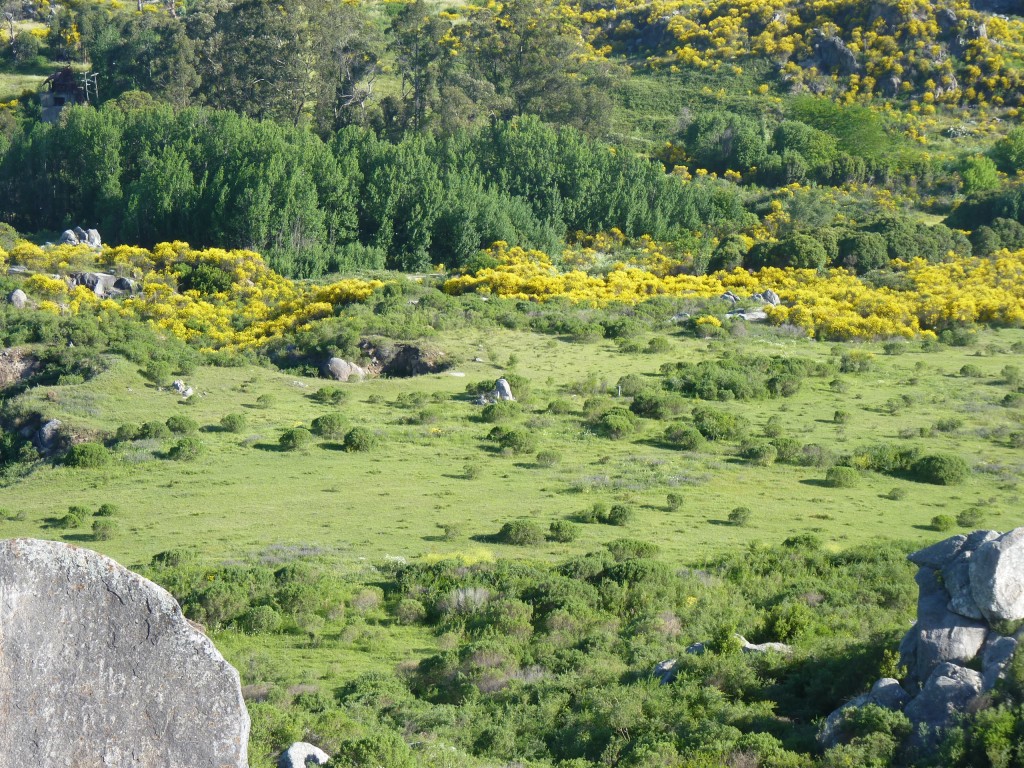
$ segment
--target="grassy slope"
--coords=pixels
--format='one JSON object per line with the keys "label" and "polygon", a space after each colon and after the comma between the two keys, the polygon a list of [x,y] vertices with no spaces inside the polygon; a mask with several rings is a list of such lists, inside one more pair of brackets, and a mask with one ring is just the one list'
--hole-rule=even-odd
{"label": "grassy slope", "polygon": [[[881,535],[925,541],[939,536],[926,527],[936,513],[954,514],[976,503],[987,507],[991,526],[1005,528],[1022,522],[1014,511],[1019,452],[979,437],[975,430],[1013,424],[1016,413],[995,403],[1007,390],[995,383],[1000,368],[1014,360],[1007,347],[1023,333],[1007,330],[992,339],[1006,353],[979,357],[966,348],[878,357],[874,372],[843,375],[849,391],[836,395],[827,380],[812,379],[791,399],[723,405],[747,416],[759,428],[773,413],[781,415],[789,435],[843,452],[863,443],[896,439],[900,430],[931,426],[941,417],[960,416],[966,423],[957,433],[915,440],[930,450],[956,451],[975,462],[1013,466],[1012,477],[978,473],[963,487],[941,488],[870,474],[855,489],[837,490],[821,486],[822,469],[785,467],[758,468],[734,458],[732,446],[712,448],[710,453],[682,454],[657,446],[661,425],[647,419],[639,440],[614,442],[594,436],[580,426],[579,416],[526,415],[545,447],[560,449],[564,461],[554,468],[538,468],[531,457],[502,457],[483,438],[491,427],[476,420],[479,409],[459,396],[467,381],[495,378],[503,368],[488,362],[463,364],[464,377],[443,374],[407,380],[377,380],[349,386],[350,398],[341,408],[353,423],[372,426],[387,435],[385,446],[370,454],[348,454],[329,443],[301,453],[279,453],[276,440],[282,431],[333,410],[307,398],[322,383],[264,369],[200,369],[189,381],[201,393],[195,406],[181,406],[170,392],[157,392],[123,362],[88,384],[29,392],[28,405],[82,428],[111,431],[118,425],[184,413],[210,427],[228,412],[246,412],[250,425],[242,436],[212,430],[202,436],[212,449],[198,462],[188,464],[159,459],[163,446],[141,444],[110,470],[45,469],[0,492],[0,506],[27,511],[26,521],[1,523],[3,536],[39,535],[89,541],[89,535],[47,528],[46,519],[62,514],[69,504],[117,503],[122,507],[120,535],[93,546],[128,563],[146,563],[155,553],[187,541],[195,544],[207,559],[242,557],[276,544],[320,546],[355,562],[390,555],[414,556],[486,546],[496,554],[556,559],[623,535],[659,541],[668,558],[689,561],[751,541],[777,542],[797,532],[815,531],[838,547]],[[650,373],[666,360],[703,355],[724,342],[679,340],[670,356],[621,355],[608,343],[581,346],[525,334],[501,333],[486,342],[501,363],[513,352],[537,391],[531,408],[543,408],[561,387],[593,373],[611,383],[628,372]],[[535,552],[488,543],[439,540],[437,523],[459,521],[467,537],[491,535],[509,518],[532,517],[543,523],[569,516],[596,500],[633,502],[639,515],[629,530],[589,524],[576,544],[550,544]],[[423,426],[398,423],[412,412],[391,405],[400,392],[445,393],[440,421]],[[828,356],[830,346],[804,341],[752,338],[724,343],[749,350]],[[756,511],[751,526],[741,528],[721,524],[731,509],[741,504]],[[665,494],[679,478],[687,504],[676,514],[665,510]],[[468,360],[487,353],[454,339],[441,341]],[[967,361],[978,365],[987,377],[971,380],[955,375]],[[903,394],[915,401],[893,416],[883,405]],[[909,491],[900,503],[879,498],[896,484]],[[270,393],[277,401],[269,411],[253,408],[257,395]],[[831,419],[837,407],[851,412],[850,423],[839,427]],[[482,472],[472,481],[461,476],[466,463],[478,464]],[[371,395],[382,395],[384,403],[366,403]]]}

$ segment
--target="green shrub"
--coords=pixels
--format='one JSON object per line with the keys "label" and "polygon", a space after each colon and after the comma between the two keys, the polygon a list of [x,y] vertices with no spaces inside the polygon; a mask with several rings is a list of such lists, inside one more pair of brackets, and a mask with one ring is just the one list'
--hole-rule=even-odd
{"label": "green shrub", "polygon": [[614,540],[605,544],[607,550],[617,562],[636,559],[644,559],[656,557],[660,550],[656,544],[644,541],[623,538]]}
{"label": "green shrub", "polygon": [[692,415],[696,429],[708,440],[726,440],[739,439],[745,433],[747,426],[746,420],[739,416],[728,412],[704,406],[698,406],[693,409]]}
{"label": "green shrub", "polygon": [[522,454],[535,452],[537,448],[537,438],[534,434],[523,428],[505,429],[498,427],[494,429],[500,430],[496,437],[498,443],[501,448],[515,454]]}
{"label": "green shrub", "polygon": [[246,428],[247,422],[247,418],[244,414],[237,413],[224,415],[221,419],[220,424],[221,428],[230,433],[240,433]]}
{"label": "green shrub", "polygon": [[138,435],[139,439],[155,440],[162,440],[170,437],[171,431],[165,423],[158,421],[149,421],[142,424],[139,430]]}
{"label": "green shrub", "polygon": [[671,343],[669,339],[663,336],[655,336],[649,340],[646,348],[646,352],[652,354],[667,354],[671,349]]}
{"label": "green shrub", "polygon": [[545,537],[542,529],[534,521],[524,520],[515,520],[503,525],[497,537],[498,541],[511,545],[524,546],[535,546],[543,543]]}
{"label": "green shrub", "polygon": [[765,437],[772,438],[777,438],[782,436],[783,432],[783,422],[781,417],[777,414],[768,418],[763,431]]}
{"label": "green shrub", "polygon": [[171,447],[168,453],[168,457],[174,460],[183,461],[192,461],[200,457],[205,451],[205,445],[199,438],[193,437],[184,437]]}
{"label": "green shrub", "polygon": [[404,598],[396,605],[394,613],[399,624],[406,625],[418,624],[425,620],[427,613],[425,606],[419,601],[411,598]]}
{"label": "green shrub", "polygon": [[964,459],[957,455],[943,454],[934,454],[922,457],[912,464],[910,471],[911,476],[918,481],[938,485],[956,485],[965,481],[970,473],[970,468]]}
{"label": "green shrub", "polygon": [[668,492],[666,499],[666,505],[669,511],[675,512],[683,508],[684,502],[684,497],[682,494],[675,492]]}
{"label": "green shrub", "polygon": [[771,466],[776,461],[778,454],[778,450],[772,443],[761,440],[751,440],[744,442],[740,449],[740,455],[745,459],[759,466]]}
{"label": "green shrub", "polygon": [[601,416],[597,424],[597,433],[614,440],[623,439],[633,434],[637,428],[637,417],[627,409],[615,407]]}
{"label": "green shrub", "polygon": [[244,631],[253,634],[271,634],[280,631],[283,625],[283,616],[273,607],[266,604],[249,608],[241,617],[239,621]]}
{"label": "green shrub", "polygon": [[664,441],[675,449],[694,451],[699,450],[706,445],[706,439],[697,428],[686,424],[673,424],[666,427],[664,434]]}
{"label": "green shrub", "polygon": [[752,515],[752,511],[747,507],[741,506],[735,508],[728,513],[728,521],[732,524],[738,526],[743,526],[747,525]]}
{"label": "green shrub", "polygon": [[115,522],[110,520],[95,520],[92,526],[92,536],[94,541],[106,541],[111,539],[117,533],[117,526]]}
{"label": "green shrub", "polygon": [[885,494],[885,498],[896,501],[903,500],[907,495],[907,489],[900,487],[894,487]]}
{"label": "green shrub", "polygon": [[62,529],[74,529],[80,527],[89,515],[88,510],[84,507],[78,505],[69,507],[68,513],[54,522],[54,527]]}
{"label": "green shrub", "polygon": [[836,424],[848,424],[850,417],[850,412],[840,409],[835,411],[833,417],[833,422]]}
{"label": "green shrub", "polygon": [[175,434],[188,435],[196,433],[200,427],[194,419],[184,415],[173,415],[166,421],[166,425],[170,431]]}
{"label": "green shrub", "polygon": [[143,376],[157,386],[169,386],[173,377],[173,371],[172,367],[168,362],[161,360],[150,360],[142,372]]}
{"label": "green shrub", "polygon": [[548,540],[561,543],[569,543],[575,541],[579,534],[579,526],[569,521],[561,520],[556,520],[551,523],[549,527]]}
{"label": "green shrub", "polygon": [[311,425],[313,434],[328,439],[343,439],[348,427],[347,419],[341,413],[332,413],[318,417],[312,421]]}
{"label": "green shrub", "polygon": [[307,429],[303,427],[295,427],[284,432],[279,439],[279,443],[282,449],[289,451],[303,450],[309,447],[313,441],[313,434]]}
{"label": "green shrub", "polygon": [[481,412],[481,420],[486,423],[499,423],[508,421],[516,417],[521,411],[521,407],[518,402],[504,400],[489,404],[484,407]]}
{"label": "green shrub", "polygon": [[848,488],[856,486],[859,481],[859,474],[857,470],[851,467],[841,466],[833,466],[827,470],[825,481],[829,487],[838,488]]}
{"label": "green shrub", "polygon": [[545,450],[538,453],[536,457],[536,461],[539,466],[546,468],[550,468],[559,464],[562,459],[562,455],[558,452],[554,450]]}
{"label": "green shrub", "polygon": [[970,378],[980,378],[984,375],[981,369],[977,365],[971,364],[964,364],[959,371],[960,376]]}
{"label": "green shrub", "polygon": [[956,527],[956,521],[953,516],[945,514],[941,514],[933,517],[931,521],[931,527],[935,530],[941,532],[950,531]]}
{"label": "green shrub", "polygon": [[629,407],[630,411],[640,417],[661,420],[676,416],[683,411],[686,402],[677,394],[646,391],[637,393]]}
{"label": "green shrub", "polygon": [[343,390],[337,387],[321,387],[309,397],[316,402],[327,405],[339,405],[346,399],[347,395]]}
{"label": "green shrub", "polygon": [[608,512],[607,518],[603,522],[616,526],[625,526],[629,524],[633,517],[633,511],[629,506],[622,504],[614,504]]}
{"label": "green shrub", "polygon": [[941,432],[948,433],[957,431],[962,427],[963,422],[960,418],[954,417],[946,417],[936,422],[935,429]]}
{"label": "green shrub", "polygon": [[123,424],[118,427],[115,433],[114,442],[119,443],[124,442],[128,442],[139,439],[140,431],[140,426],[135,424]]}
{"label": "green shrub", "polygon": [[378,446],[380,441],[378,436],[372,431],[365,427],[354,427],[346,433],[343,441],[343,445],[346,451],[353,452],[368,452],[374,450]]}
{"label": "green shrub", "polygon": [[276,402],[276,398],[270,394],[265,394],[258,396],[255,402],[255,407],[264,410],[272,408]]}
{"label": "green shrub", "polygon": [[103,503],[98,509],[95,515],[101,517],[111,517],[117,515],[119,512],[119,507],[116,505],[108,503]]}
{"label": "green shrub", "polygon": [[985,511],[980,507],[975,506],[964,510],[959,513],[956,518],[956,522],[958,526],[972,528],[979,526],[985,520]]}
{"label": "green shrub", "polygon": [[79,468],[101,468],[109,465],[112,460],[112,455],[106,447],[99,443],[85,442],[73,446],[65,457],[64,462],[67,466]]}
{"label": "green shrub", "polygon": [[840,372],[847,373],[858,373],[870,371],[874,366],[874,354],[863,350],[851,350],[840,355]]}
{"label": "green shrub", "polygon": [[550,402],[547,409],[549,413],[556,415],[563,415],[572,413],[575,409],[572,402],[567,399],[557,399]]}
{"label": "green shrub", "polygon": [[799,463],[802,457],[802,445],[798,439],[786,437],[776,437],[771,440],[771,444],[776,448],[776,461],[785,464],[792,464]]}
{"label": "green shrub", "polygon": [[608,506],[605,502],[594,502],[590,507],[580,512],[577,516],[580,522],[589,523],[597,523],[602,522],[607,518]]}

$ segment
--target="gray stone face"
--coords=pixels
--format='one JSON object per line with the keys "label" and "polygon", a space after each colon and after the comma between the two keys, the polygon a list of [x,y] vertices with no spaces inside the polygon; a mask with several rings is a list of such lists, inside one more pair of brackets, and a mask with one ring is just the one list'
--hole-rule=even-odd
{"label": "gray stone face", "polygon": [[970,560],[970,576],[972,595],[983,615],[990,621],[1016,621],[1024,618],[1024,526],[1013,530],[997,538],[982,543],[974,552]]}
{"label": "gray stone face", "polygon": [[340,358],[331,358],[327,363],[325,367],[325,371],[329,377],[333,378],[338,381],[346,382],[353,378],[360,380],[364,378],[366,373],[363,368]]}
{"label": "gray stone face", "polygon": [[18,539],[0,541],[0,753],[27,765],[99,768],[142,766],[149,768],[246,768],[249,717],[242,699],[237,672],[222,658],[208,638],[187,623],[174,599],[165,590],[97,553],[56,542]]}
{"label": "gray stone face", "polygon": [[919,566],[940,569],[958,555],[967,539],[966,535],[958,534],[909,555],[908,559],[913,563]]}
{"label": "gray stone face", "polygon": [[898,681],[892,678],[880,678],[872,687],[869,693],[863,694],[851,700],[833,712],[827,717],[818,734],[819,743],[825,748],[829,748],[839,743],[843,724],[847,714],[850,710],[872,704],[895,711],[899,710],[906,704],[909,699],[907,692],[901,687]]}
{"label": "gray stone face", "polygon": [[905,713],[914,724],[925,724],[929,729],[944,728],[950,726],[971,700],[982,691],[982,677],[978,672],[950,663],[944,663],[935,668],[921,691],[906,707]]}
{"label": "gray stone face", "polygon": [[73,230],[65,230],[61,235],[58,241],[58,245],[79,245],[79,240],[76,234]]}
{"label": "gray stone face", "polygon": [[1018,640],[1013,637],[1002,636],[997,633],[991,632],[982,652],[982,667],[983,689],[987,691],[993,688],[1002,674],[1006,666],[1012,658],[1018,646]]}
{"label": "gray stone face", "polygon": [[950,597],[947,607],[952,612],[972,619],[979,620],[983,618],[983,614],[974,600],[970,580],[969,563],[972,553],[968,551],[964,551],[942,569],[943,583]]}
{"label": "gray stone face", "polygon": [[296,742],[279,757],[278,768],[306,768],[310,766],[326,765],[330,758],[323,750],[311,744],[304,742]]}
{"label": "gray stone face", "polygon": [[9,295],[9,303],[17,309],[23,309],[27,306],[28,298],[24,291],[20,289],[16,289]]}

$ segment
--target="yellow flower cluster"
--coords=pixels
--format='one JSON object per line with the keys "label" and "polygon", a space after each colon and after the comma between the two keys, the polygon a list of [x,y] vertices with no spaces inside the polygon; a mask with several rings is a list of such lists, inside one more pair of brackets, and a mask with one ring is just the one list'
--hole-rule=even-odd
{"label": "yellow flower cluster", "polygon": [[[99,252],[83,246],[59,246],[46,249],[20,240],[6,257],[34,273],[23,284],[27,294],[39,300],[39,308],[56,314],[109,311],[148,321],[182,339],[208,349],[241,350],[255,348],[286,333],[307,328],[311,323],[334,315],[347,304],[364,301],[384,283],[377,280],[344,279],[324,286],[299,283],[281,276],[267,266],[260,255],[252,251],[215,249],[193,250],[185,242],[160,243],[151,250],[126,246],[108,247]],[[56,274],[97,269],[141,280],[141,292],[122,301],[102,299],[83,286],[70,290],[67,282]],[[231,284],[226,291],[205,295],[191,290],[178,293],[175,270],[184,264],[193,267],[200,264],[214,265],[231,276]]]}
{"label": "yellow flower cluster", "polygon": [[1024,326],[1024,251],[1001,251],[989,258],[970,258],[935,264],[920,259],[892,264],[907,279],[908,290],[871,286],[845,270],[837,269],[821,273],[807,269],[767,268],[754,272],[740,269],[706,275],[659,275],[645,269],[623,265],[605,274],[594,275],[577,268],[559,272],[545,253],[500,245],[491,250],[499,264],[472,275],[453,277],[444,284],[445,292],[455,295],[471,292],[540,301],[562,296],[573,302],[601,306],[616,302],[635,304],[655,296],[714,298],[729,290],[740,297],[771,289],[781,297],[782,305],[768,309],[769,322],[777,325],[788,324],[802,328],[808,335],[835,340],[870,339],[890,337],[930,338],[936,331],[955,324],[979,322],[1007,326]]}

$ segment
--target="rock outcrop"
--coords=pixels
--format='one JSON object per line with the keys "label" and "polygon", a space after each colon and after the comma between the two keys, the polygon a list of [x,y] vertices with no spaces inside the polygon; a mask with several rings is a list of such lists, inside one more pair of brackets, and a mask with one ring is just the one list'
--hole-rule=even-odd
{"label": "rock outcrop", "polygon": [[323,369],[325,375],[338,381],[346,382],[353,379],[358,380],[362,380],[366,375],[366,370],[358,365],[349,362],[341,358],[333,357],[328,360]]}
{"label": "rock outcrop", "polygon": [[20,289],[15,289],[9,296],[9,302],[15,309],[24,309],[28,303],[28,298],[24,291]]}
{"label": "rock outcrop", "polygon": [[329,755],[319,748],[306,742],[296,742],[281,755],[278,761],[278,768],[306,768],[310,766],[326,765],[330,759]]}
{"label": "rock outcrop", "polygon": [[894,710],[902,709],[914,727],[912,738],[918,748],[927,750],[936,744],[942,729],[948,728],[976,697],[993,689],[1013,657],[1024,629],[1013,635],[1004,634],[1008,624],[1024,620],[1024,527],[1002,534],[991,530],[953,536],[908,556],[919,567],[915,579],[919,588],[917,619],[900,644],[900,663],[908,670],[901,689],[910,699],[880,700],[872,696],[882,683],[891,689],[891,680],[880,680],[868,695],[860,696],[830,714],[818,737],[823,746],[832,746],[840,736],[845,714],[852,708],[872,703]]}
{"label": "rock outcrop", "polygon": [[0,712],[0,752],[25,765],[101,768],[108,766],[160,766],[164,768],[245,768],[249,723],[236,671],[224,660],[207,637],[189,625],[175,600],[165,590],[100,554],[61,543],[28,539],[0,540]]}

